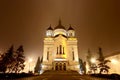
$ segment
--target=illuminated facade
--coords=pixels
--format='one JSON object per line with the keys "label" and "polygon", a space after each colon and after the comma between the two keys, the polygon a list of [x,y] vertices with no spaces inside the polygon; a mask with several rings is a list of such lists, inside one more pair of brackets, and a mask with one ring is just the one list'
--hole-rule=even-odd
{"label": "illuminated facade", "polygon": [[74,70],[78,71],[79,69],[78,54],[77,38],[75,36],[75,32],[73,28],[71,26],[66,30],[64,26],[62,25],[60,19],[59,22],[58,27],[57,25],[54,29],[50,26],[46,31],[46,37],[44,39],[44,48],[43,57],[42,70]]}

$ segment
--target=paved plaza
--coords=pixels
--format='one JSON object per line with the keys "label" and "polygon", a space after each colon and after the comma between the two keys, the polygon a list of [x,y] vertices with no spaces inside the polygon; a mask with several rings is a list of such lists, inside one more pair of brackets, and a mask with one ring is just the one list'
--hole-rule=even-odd
{"label": "paved plaza", "polygon": [[92,77],[88,75],[81,75],[77,72],[73,71],[47,71],[42,74],[42,75],[34,77],[28,78],[18,79],[21,80],[111,80],[109,79],[105,79]]}

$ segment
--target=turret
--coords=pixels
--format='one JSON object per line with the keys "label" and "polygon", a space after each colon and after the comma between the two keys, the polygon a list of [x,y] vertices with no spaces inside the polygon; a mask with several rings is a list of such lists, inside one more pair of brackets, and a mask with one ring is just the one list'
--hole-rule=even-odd
{"label": "turret", "polygon": [[68,37],[75,37],[75,32],[73,28],[72,28],[70,24],[70,27],[68,29]]}
{"label": "turret", "polygon": [[48,37],[52,37],[53,35],[53,28],[50,26],[52,25],[50,25],[47,30],[46,33],[47,38]]}

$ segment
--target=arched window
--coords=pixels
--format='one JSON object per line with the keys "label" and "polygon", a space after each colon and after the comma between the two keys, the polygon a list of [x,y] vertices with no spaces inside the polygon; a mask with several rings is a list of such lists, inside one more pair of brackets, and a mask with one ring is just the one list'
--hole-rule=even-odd
{"label": "arched window", "polygon": [[71,36],[69,37],[73,36],[71,32],[70,32],[69,36]]}
{"label": "arched window", "polygon": [[47,51],[47,60],[49,60],[49,51]]}
{"label": "arched window", "polygon": [[74,51],[72,51],[73,59],[74,60],[75,59],[74,56]]}

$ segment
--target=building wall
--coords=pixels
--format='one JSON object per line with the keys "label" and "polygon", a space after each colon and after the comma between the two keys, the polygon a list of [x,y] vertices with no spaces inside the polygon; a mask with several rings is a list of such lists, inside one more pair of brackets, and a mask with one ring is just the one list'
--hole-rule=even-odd
{"label": "building wall", "polygon": [[107,59],[111,61],[111,62],[107,64],[110,66],[109,74],[116,73],[120,74],[120,52],[119,54],[113,55],[110,56],[105,59]]}
{"label": "building wall", "polygon": [[78,52],[77,39],[76,37],[75,39],[75,32],[73,28],[72,28],[70,24],[70,26],[66,31],[65,27],[61,24],[61,20],[59,20],[59,23],[53,30],[50,24],[50,26],[46,31],[46,37],[44,39],[44,47],[43,58],[42,69],[45,70],[57,69],[61,70],[61,68],[67,70],[79,70]]}
{"label": "building wall", "polygon": [[[56,60],[54,59],[58,59],[61,58],[61,60],[64,59],[66,59],[66,62],[67,70],[79,70],[78,55],[77,39],[75,38],[67,38],[61,35],[57,36],[59,37],[51,38],[44,38],[44,46],[43,61],[43,70],[49,70],[54,68],[54,64],[52,63]],[[62,54],[63,52],[63,46],[64,48],[64,55],[56,54],[58,53],[56,52],[60,53],[60,49],[59,48],[57,52],[57,47],[60,47],[58,46],[62,45]]]}

